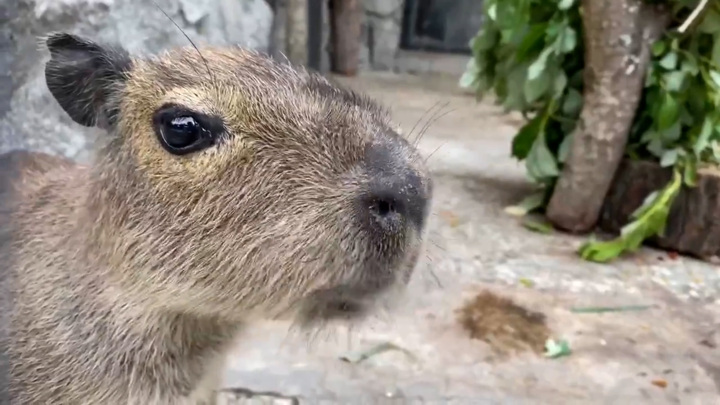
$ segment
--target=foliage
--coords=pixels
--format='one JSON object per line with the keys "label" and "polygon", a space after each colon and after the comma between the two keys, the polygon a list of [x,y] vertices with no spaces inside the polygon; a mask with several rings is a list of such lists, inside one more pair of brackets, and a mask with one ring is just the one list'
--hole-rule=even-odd
{"label": "foliage", "polygon": [[663,189],[654,192],[647,196],[645,201],[631,216],[634,220],[622,228],[620,236],[612,241],[592,241],[580,247],[580,255],[585,259],[593,261],[605,262],[619,255],[624,251],[635,251],[640,247],[644,239],[654,235],[661,234],[664,230],[672,202],[677,195],[682,184],[682,176],[679,170],[674,169],[672,181]]}
{"label": "foliage", "polygon": [[[520,205],[524,211],[542,210],[548,201],[569,149],[570,136],[576,126],[582,109],[584,54],[579,0],[485,0],[484,5],[485,21],[483,27],[471,43],[473,55],[460,82],[461,86],[474,89],[479,98],[492,91],[498,103],[508,111],[519,111],[528,119],[512,140],[512,156],[525,163],[528,178],[542,186],[542,193],[531,196]],[[698,165],[720,163],[720,3],[710,1],[695,25],[683,34],[672,28],[651,49],[652,55],[638,112],[630,132],[626,153],[629,158],[658,160],[665,167],[674,167],[675,176],[667,186],[647,198],[617,239],[606,242],[591,241],[581,248],[580,255],[588,260],[608,261],[626,251],[635,250],[646,238],[662,233],[671,206],[682,185],[694,186]],[[701,0],[656,0],[670,3],[673,8],[674,28],[687,18]]]}

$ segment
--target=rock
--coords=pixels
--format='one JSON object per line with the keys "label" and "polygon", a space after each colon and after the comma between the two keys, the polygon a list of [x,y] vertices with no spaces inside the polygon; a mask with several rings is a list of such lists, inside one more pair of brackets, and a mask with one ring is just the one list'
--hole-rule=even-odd
{"label": "rock", "polygon": [[[671,250],[708,260],[712,257],[720,254],[720,225],[717,220],[720,216],[720,175],[717,170],[705,170],[699,172],[696,188],[683,187],[672,205],[663,237],[652,237],[647,243],[667,250]],[[601,229],[613,233],[618,233],[628,222],[632,213],[643,204],[644,200],[649,194],[666,186],[672,177],[672,169],[659,167],[656,163],[626,160],[621,164],[612,186],[606,197],[598,224]]]}
{"label": "rock", "polygon": [[[70,120],[59,107],[48,91],[44,79],[44,66],[47,56],[43,47],[38,45],[38,38],[52,31],[66,31],[85,36],[97,41],[121,44],[132,53],[139,54],[155,53],[172,47],[188,45],[187,39],[152,2],[143,0],[4,0],[0,2],[0,153],[15,149],[37,150],[65,156],[82,162],[90,160],[92,146],[98,135],[98,131],[81,127]],[[170,16],[195,43],[234,44],[265,51],[269,48],[273,12],[264,0],[156,0],[159,6]]]}

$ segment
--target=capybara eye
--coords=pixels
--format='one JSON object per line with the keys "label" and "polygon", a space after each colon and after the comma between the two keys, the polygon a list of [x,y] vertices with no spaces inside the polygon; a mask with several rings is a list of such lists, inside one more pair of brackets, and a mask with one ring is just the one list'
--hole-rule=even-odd
{"label": "capybara eye", "polygon": [[216,133],[217,129],[213,130],[212,125],[207,125],[208,117],[204,117],[200,114],[185,110],[176,106],[167,106],[158,111],[155,116],[155,131],[158,138],[163,147],[169,152],[176,155],[184,155],[202,150],[213,145],[217,137]]}
{"label": "capybara eye", "polygon": [[197,142],[200,138],[202,129],[195,119],[189,116],[173,118],[170,122],[166,123],[161,130],[163,134],[163,138],[168,145],[173,148],[180,149],[186,148],[191,145]]}

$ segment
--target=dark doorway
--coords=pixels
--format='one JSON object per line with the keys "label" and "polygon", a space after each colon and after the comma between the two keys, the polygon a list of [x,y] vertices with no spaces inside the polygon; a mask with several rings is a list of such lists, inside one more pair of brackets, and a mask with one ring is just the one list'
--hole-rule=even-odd
{"label": "dark doorway", "polygon": [[401,46],[404,49],[470,54],[469,42],[477,33],[482,24],[483,14],[482,0],[405,0]]}

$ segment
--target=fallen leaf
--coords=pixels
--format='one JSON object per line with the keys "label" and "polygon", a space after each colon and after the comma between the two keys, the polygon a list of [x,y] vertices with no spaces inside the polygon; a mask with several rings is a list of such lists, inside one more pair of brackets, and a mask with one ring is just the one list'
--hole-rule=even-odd
{"label": "fallen leaf", "polygon": [[390,342],[386,342],[374,346],[367,350],[360,351],[347,355],[340,357],[340,360],[350,363],[356,364],[368,359],[371,357],[384,352],[392,350],[400,351],[401,352],[408,356],[411,360],[415,361],[415,356],[411,352],[396,345]]}
{"label": "fallen leaf", "polygon": [[520,278],[519,280],[520,284],[524,286],[524,287],[531,288],[534,286],[534,282],[530,279],[526,278]]}
{"label": "fallen leaf", "polygon": [[668,384],[666,380],[662,379],[656,379],[651,381],[652,384],[661,388],[666,388]]}
{"label": "fallen leaf", "polygon": [[520,217],[526,215],[527,211],[521,207],[515,206],[509,206],[504,209],[506,213],[511,215]]}
{"label": "fallen leaf", "polygon": [[548,339],[545,345],[546,351],[544,356],[551,358],[558,358],[564,356],[571,355],[571,350],[569,344],[566,340],[562,340],[557,342],[552,339]]}
{"label": "fallen leaf", "polygon": [[548,234],[553,232],[553,228],[549,223],[545,222],[536,221],[528,219],[524,219],[522,223],[524,227],[532,231],[541,233]]}
{"label": "fallen leaf", "polygon": [[668,257],[672,260],[674,260],[678,259],[679,255],[678,252],[674,251],[668,251],[667,253]]}
{"label": "fallen leaf", "polygon": [[511,215],[521,217],[527,214],[536,210],[542,206],[544,199],[544,191],[543,191],[532,194],[524,199],[519,204],[507,207],[503,210],[507,213]]}

